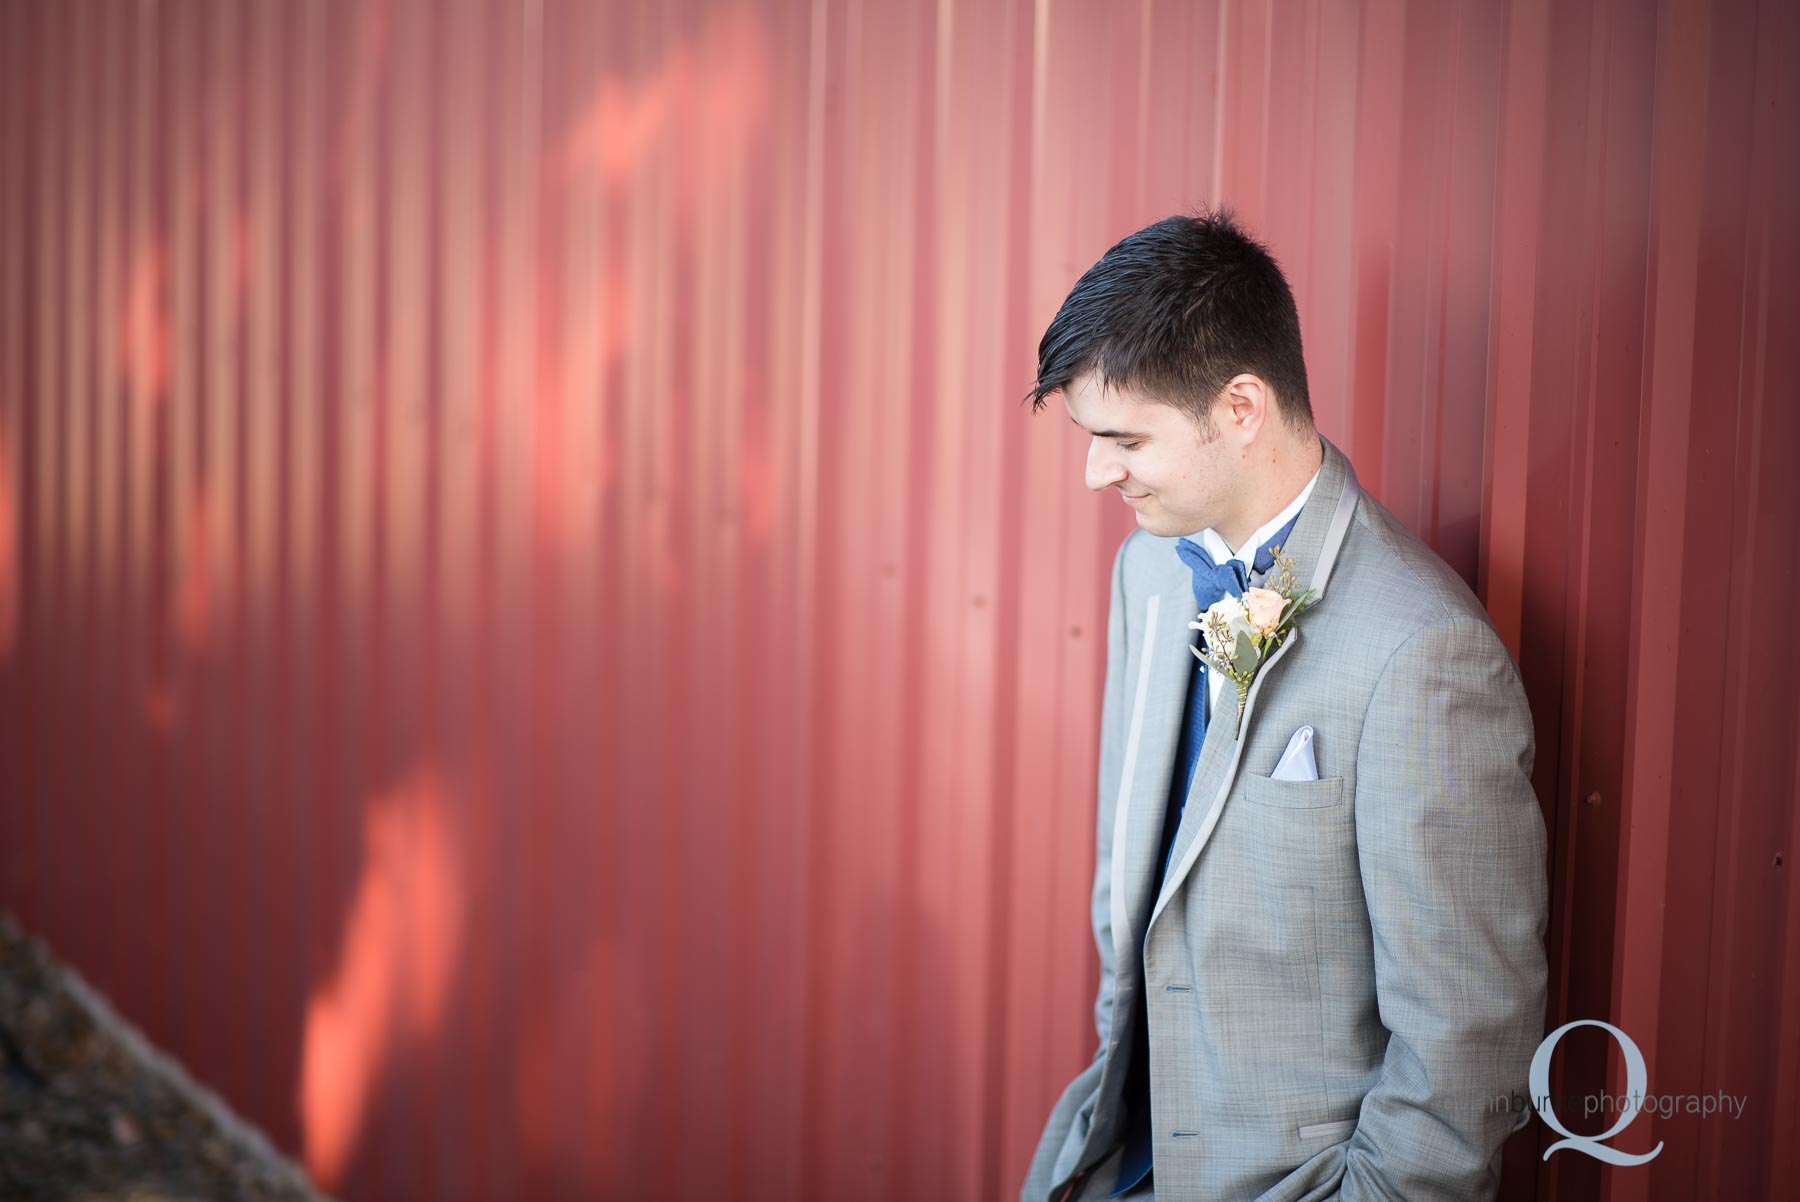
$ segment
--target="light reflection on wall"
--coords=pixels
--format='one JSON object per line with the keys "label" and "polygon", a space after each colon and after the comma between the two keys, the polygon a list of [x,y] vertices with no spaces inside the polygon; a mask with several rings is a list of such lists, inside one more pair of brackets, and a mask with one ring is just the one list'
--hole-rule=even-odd
{"label": "light reflection on wall", "polygon": [[339,1188],[375,1086],[397,1057],[439,1040],[459,967],[468,897],[462,832],[456,829],[436,769],[424,764],[391,791],[368,799],[361,867],[343,929],[338,960],[329,977],[313,991],[307,1002],[297,1103],[305,1129],[305,1165],[327,1190]]}

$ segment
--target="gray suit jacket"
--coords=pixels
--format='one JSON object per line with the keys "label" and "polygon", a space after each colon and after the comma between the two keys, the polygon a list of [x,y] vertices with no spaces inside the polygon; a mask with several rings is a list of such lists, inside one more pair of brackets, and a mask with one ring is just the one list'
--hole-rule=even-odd
{"label": "gray suit jacket", "polygon": [[[1093,928],[1101,959],[1096,1056],[1055,1105],[1021,1193],[1025,1202],[1104,1195],[1092,1173],[1123,1136],[1121,1094],[1137,990],[1147,996],[1157,1199],[1480,1199],[1496,1192],[1502,1141],[1528,1117],[1495,1100],[1526,1089],[1529,1060],[1542,1035],[1546,994],[1546,830],[1530,781],[1534,733],[1516,666],[1462,579],[1358,486],[1346,458],[1325,440],[1321,474],[1288,542],[1298,580],[1321,594],[1254,680],[1239,737],[1234,738],[1229,686],[1202,747],[1163,887],[1153,896],[1159,833],[1177,748],[1196,617],[1190,574],[1168,539],[1137,530],[1123,542],[1114,565],[1101,742]],[[1293,730],[1314,725],[1318,781],[1275,781],[1269,775]]]}

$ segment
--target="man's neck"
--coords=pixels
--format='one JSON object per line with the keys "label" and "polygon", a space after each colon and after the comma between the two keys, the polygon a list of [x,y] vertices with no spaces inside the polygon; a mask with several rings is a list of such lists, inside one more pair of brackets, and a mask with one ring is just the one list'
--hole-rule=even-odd
{"label": "man's neck", "polygon": [[1289,507],[1322,467],[1323,447],[1316,434],[1310,432],[1306,439],[1294,441],[1284,446],[1267,472],[1256,504],[1248,509],[1259,516],[1241,521],[1231,530],[1220,529],[1216,531],[1235,555],[1258,530]]}

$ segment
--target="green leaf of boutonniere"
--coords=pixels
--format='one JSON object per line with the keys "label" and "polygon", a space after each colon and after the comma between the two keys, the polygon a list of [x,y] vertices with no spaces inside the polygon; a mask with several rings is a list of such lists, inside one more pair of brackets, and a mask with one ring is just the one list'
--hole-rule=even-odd
{"label": "green leaf of boutonniere", "polygon": [[1240,633],[1237,639],[1232,665],[1242,672],[1254,672],[1260,661],[1260,657],[1249,635]]}

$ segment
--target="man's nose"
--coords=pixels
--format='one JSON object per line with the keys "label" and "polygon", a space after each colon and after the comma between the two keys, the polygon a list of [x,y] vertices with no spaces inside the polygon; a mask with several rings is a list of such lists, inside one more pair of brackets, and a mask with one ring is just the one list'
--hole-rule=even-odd
{"label": "man's nose", "polygon": [[1086,462],[1085,481],[1088,488],[1095,491],[1103,490],[1120,482],[1126,477],[1125,468],[1110,445],[1099,439],[1095,439],[1091,442]]}

